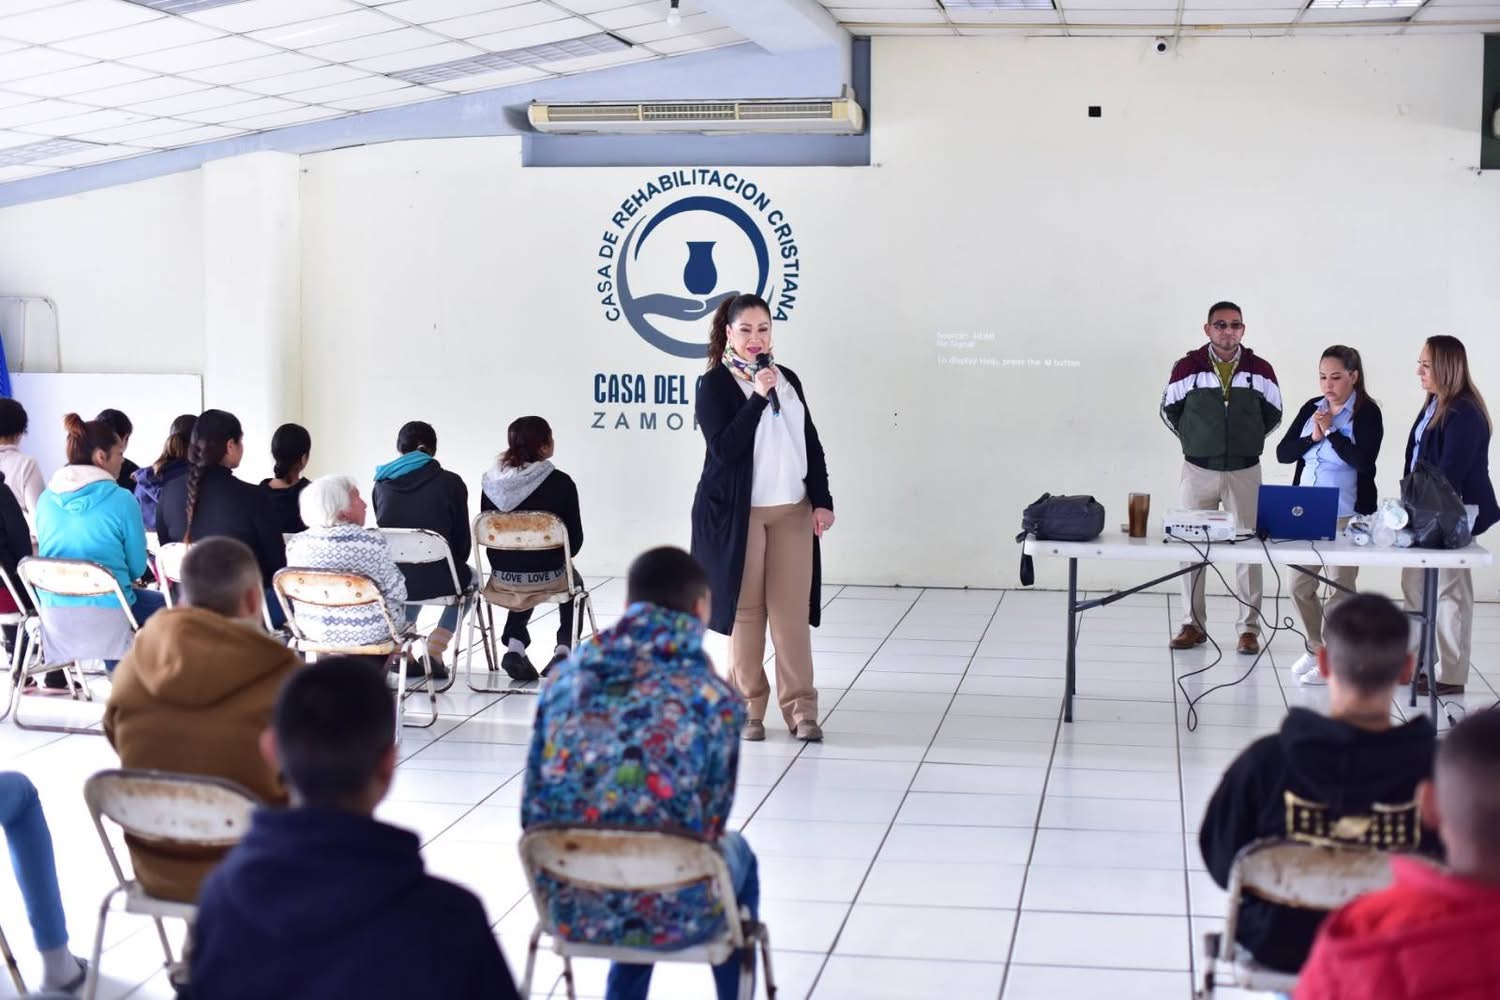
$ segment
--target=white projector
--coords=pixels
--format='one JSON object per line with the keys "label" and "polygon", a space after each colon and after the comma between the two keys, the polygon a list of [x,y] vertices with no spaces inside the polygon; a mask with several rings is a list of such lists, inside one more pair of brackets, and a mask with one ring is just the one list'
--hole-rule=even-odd
{"label": "white projector", "polygon": [[1196,542],[1230,542],[1236,537],[1237,531],[1234,515],[1221,510],[1174,510],[1168,512],[1164,519],[1164,532],[1170,538]]}

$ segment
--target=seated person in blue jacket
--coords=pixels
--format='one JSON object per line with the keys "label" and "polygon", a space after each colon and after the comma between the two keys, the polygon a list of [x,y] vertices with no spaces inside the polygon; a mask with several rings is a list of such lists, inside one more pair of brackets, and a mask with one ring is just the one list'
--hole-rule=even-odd
{"label": "seated person in blue jacket", "polygon": [[200,895],[191,965],[193,995],[223,1000],[326,1000],[330,998],[429,997],[450,1000],[517,1000],[517,991],[480,901],[468,890],[425,873],[416,833],[377,821],[372,814],[391,786],[396,765],[394,702],[381,672],[356,658],[334,657],[293,673],[277,698],[271,728],[261,736],[261,750],[273,770],[281,773],[290,792],[291,809],[258,809],[245,836],[206,881]]}
{"label": "seated person in blue jacket", "polygon": [[[739,903],[757,913],[759,890],[756,860],[742,836],[725,830],[735,791],[740,735],[747,716],[744,701],[714,670],[702,647],[710,597],[708,577],[700,563],[681,549],[659,547],[638,557],[628,571],[626,615],[562,663],[540,693],[522,800],[522,827],[594,825],[687,833],[716,843],[728,866]],[[661,893],[585,892],[553,883],[549,901],[554,925],[569,927],[572,938],[666,951],[689,947],[713,937],[723,925],[718,902],[702,885]],[[653,966],[614,964],[609,973],[606,1000],[645,1000]],[[739,955],[713,969],[719,1000],[733,1000],[738,995]]]}

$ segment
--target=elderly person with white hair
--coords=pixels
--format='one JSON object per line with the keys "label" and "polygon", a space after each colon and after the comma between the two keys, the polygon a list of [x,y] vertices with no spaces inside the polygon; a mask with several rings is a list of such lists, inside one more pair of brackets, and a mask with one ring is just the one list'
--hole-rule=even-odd
{"label": "elderly person with white hair", "polygon": [[[361,574],[371,579],[379,589],[391,619],[399,626],[405,621],[406,584],[380,532],[364,528],[367,506],[350,476],[331,475],[317,478],[305,487],[299,499],[300,514],[308,530],[288,537],[287,560],[289,567]],[[389,641],[391,633],[387,621],[375,607],[329,608],[297,604],[297,622],[310,640],[352,647]]]}

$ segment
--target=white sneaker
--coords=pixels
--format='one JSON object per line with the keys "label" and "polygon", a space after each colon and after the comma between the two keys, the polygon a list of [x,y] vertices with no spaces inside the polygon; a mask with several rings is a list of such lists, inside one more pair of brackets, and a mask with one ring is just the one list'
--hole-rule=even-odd
{"label": "white sneaker", "polygon": [[1317,657],[1312,653],[1305,653],[1292,664],[1290,670],[1293,679],[1302,684],[1304,676],[1310,675],[1317,676],[1318,670],[1318,664]]}
{"label": "white sneaker", "polygon": [[1318,670],[1315,669],[1307,673],[1302,674],[1297,677],[1297,683],[1301,686],[1326,686],[1327,681]]}

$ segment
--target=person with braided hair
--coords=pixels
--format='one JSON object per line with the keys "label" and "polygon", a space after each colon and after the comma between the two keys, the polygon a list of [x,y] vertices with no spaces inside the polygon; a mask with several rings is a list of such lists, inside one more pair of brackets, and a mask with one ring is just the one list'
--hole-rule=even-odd
{"label": "person with braided hair", "polygon": [[309,463],[312,443],[309,431],[299,424],[287,423],[277,428],[272,437],[271,450],[274,463],[273,477],[261,481],[260,485],[270,498],[279,530],[284,534],[293,534],[305,531],[307,526],[300,513],[300,496],[310,481],[302,474]]}
{"label": "person with braided hair", "polygon": [[163,488],[157,509],[156,530],[160,543],[190,542],[213,536],[229,536],[246,544],[255,554],[267,589],[274,573],[286,565],[284,541],[267,492],[256,485],[236,478],[233,473],[244,457],[243,430],[238,418],[225,411],[210,408],[200,415],[191,435],[188,457],[190,468],[187,475],[171,481]]}

